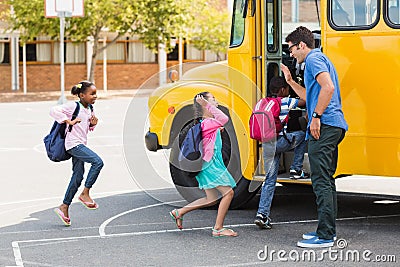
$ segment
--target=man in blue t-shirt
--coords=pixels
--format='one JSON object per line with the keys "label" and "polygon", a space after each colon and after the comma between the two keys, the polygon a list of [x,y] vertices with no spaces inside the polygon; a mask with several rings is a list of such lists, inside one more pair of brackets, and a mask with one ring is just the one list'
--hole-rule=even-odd
{"label": "man in blue t-shirt", "polygon": [[292,78],[289,70],[285,65],[281,64],[282,70],[288,83],[302,100],[306,100],[307,111],[309,120],[307,127],[306,139],[308,139],[308,153],[310,164],[312,185],[316,198],[318,217],[318,224],[317,231],[308,233],[303,235],[303,239],[296,244],[301,247],[308,247],[312,248],[329,247],[333,246],[336,235],[337,199],[335,181],[333,177],[337,167],[338,147],[348,129],[342,110],[340,91],[337,73],[331,61],[322,53],[320,49],[314,49],[314,38],[312,32],[307,28],[300,26],[288,35],[285,40],[289,45],[289,51],[292,57],[296,59],[298,63],[305,63],[304,76],[305,88],[295,82]]}

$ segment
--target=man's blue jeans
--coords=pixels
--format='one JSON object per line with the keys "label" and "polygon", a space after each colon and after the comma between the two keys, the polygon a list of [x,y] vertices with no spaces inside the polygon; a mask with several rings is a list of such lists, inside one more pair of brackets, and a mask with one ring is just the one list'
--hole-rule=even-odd
{"label": "man's blue jeans", "polygon": [[73,173],[64,198],[63,203],[67,205],[71,204],[72,200],[81,184],[83,179],[84,171],[84,163],[86,162],[91,164],[91,167],[88,173],[85,183],[85,188],[91,188],[96,181],[99,174],[104,164],[102,160],[98,155],[83,144],[80,144],[72,148],[67,151],[72,157],[72,167]]}
{"label": "man's blue jeans", "polygon": [[294,131],[296,132],[286,133],[287,139],[282,136],[278,137],[277,141],[266,142],[262,144],[263,149],[264,167],[266,174],[266,178],[262,187],[258,211],[257,213],[259,213],[265,216],[269,216],[277,178],[279,168],[280,156],[282,152],[286,152],[294,149],[294,158],[290,168],[296,170],[301,170],[303,165],[304,155],[306,149],[305,132],[301,131]]}

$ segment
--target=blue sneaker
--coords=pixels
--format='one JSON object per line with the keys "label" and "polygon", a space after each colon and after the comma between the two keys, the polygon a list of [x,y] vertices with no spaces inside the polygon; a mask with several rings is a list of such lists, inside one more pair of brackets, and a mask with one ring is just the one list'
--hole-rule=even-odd
{"label": "blue sneaker", "polygon": [[297,242],[297,246],[305,248],[322,248],[331,247],[334,245],[334,241],[333,239],[327,240],[329,239],[321,239],[317,237],[316,237],[309,239],[305,239]]}
{"label": "blue sneaker", "polygon": [[[302,238],[308,240],[306,239],[311,239],[315,237],[317,237],[317,236],[316,232],[310,232],[302,235]],[[335,233],[335,235],[334,234],[333,239],[335,242],[337,238]]]}

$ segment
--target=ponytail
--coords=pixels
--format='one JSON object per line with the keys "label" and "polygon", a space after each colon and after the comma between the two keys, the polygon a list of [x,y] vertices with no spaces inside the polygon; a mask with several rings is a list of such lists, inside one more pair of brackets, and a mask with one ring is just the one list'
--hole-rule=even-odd
{"label": "ponytail", "polygon": [[73,86],[71,90],[71,94],[79,97],[80,92],[81,93],[85,93],[86,89],[94,85],[95,84],[89,81],[82,81],[75,85]]}

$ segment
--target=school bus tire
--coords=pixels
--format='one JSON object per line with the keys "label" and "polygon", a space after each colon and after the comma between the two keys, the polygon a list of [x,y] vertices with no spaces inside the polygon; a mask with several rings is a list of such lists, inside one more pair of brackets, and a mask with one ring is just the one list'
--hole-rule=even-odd
{"label": "school bus tire", "polygon": [[[241,173],[240,158],[236,136],[232,123],[229,121],[221,135],[222,139],[222,156],[225,164],[237,182],[237,185],[234,189],[235,194],[230,207],[232,209],[237,209],[241,207],[254,197],[258,190],[250,190],[250,181],[244,178]],[[186,201],[191,202],[205,196],[204,191],[198,188],[198,183],[195,177],[191,177],[187,172],[180,170],[176,163],[179,154],[178,137],[171,147],[170,158],[170,173],[173,181],[178,192]],[[227,109],[221,108],[226,114],[229,114]]]}

